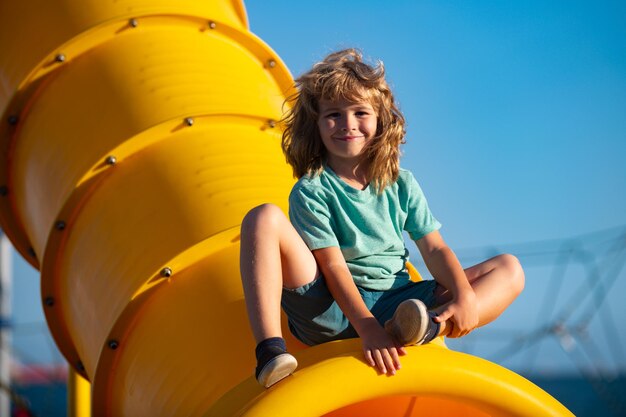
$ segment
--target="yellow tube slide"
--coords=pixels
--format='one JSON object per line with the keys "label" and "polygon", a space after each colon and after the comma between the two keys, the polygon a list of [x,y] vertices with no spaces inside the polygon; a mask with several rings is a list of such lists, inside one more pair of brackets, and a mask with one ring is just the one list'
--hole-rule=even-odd
{"label": "yellow tube slide", "polygon": [[48,324],[61,352],[75,370],[92,383],[92,414],[100,416],[274,416],[361,415],[411,416],[426,412],[430,415],[571,415],[562,405],[528,381],[496,365],[436,345],[412,349],[398,377],[383,378],[362,362],[357,341],[344,341],[305,349],[291,338],[288,342],[302,364],[297,374],[269,390],[263,390],[252,380],[254,344],[247,323],[238,270],[239,226],[247,209],[264,202],[273,202],[284,208],[293,179],[280,150],[280,132],[276,126],[285,97],[292,92],[292,76],[270,48],[249,32],[243,3],[236,0],[5,0],[0,2],[0,215],[1,225],[20,253],[41,272],[41,295]]}

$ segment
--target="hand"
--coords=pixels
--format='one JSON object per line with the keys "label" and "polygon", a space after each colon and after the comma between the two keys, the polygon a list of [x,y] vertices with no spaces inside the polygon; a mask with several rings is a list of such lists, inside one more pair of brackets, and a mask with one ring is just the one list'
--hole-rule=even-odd
{"label": "hand", "polygon": [[400,369],[400,363],[399,356],[405,355],[406,351],[404,347],[398,346],[388,333],[384,329],[374,318],[370,318],[367,323],[361,330],[360,335],[362,342],[365,359],[370,366],[375,367],[381,374],[395,375],[396,371]]}
{"label": "hand", "polygon": [[478,326],[479,318],[475,295],[472,291],[471,293],[466,293],[439,307],[433,310],[438,315],[434,320],[440,323],[448,321],[447,325],[451,325],[451,329],[447,336],[451,338],[456,338],[464,336],[468,334]]}

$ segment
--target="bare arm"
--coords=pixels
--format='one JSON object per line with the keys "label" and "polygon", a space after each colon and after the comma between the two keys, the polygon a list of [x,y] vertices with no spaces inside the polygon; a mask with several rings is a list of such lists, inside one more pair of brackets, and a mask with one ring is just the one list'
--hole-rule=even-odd
{"label": "bare arm", "polygon": [[434,310],[438,313],[437,321],[442,322],[449,320],[453,325],[448,337],[462,337],[478,326],[478,312],[475,295],[462,267],[453,251],[446,244],[438,231],[434,231],[419,239],[416,243],[428,269],[436,281],[450,292],[452,300]]}
{"label": "bare arm", "polygon": [[368,309],[360,295],[344,259],[343,255],[338,247],[329,247],[321,249],[314,250],[313,253],[325,279],[330,292],[362,340],[365,357],[367,362],[378,369],[382,373],[395,374],[396,370],[400,368],[399,355],[405,354],[404,348],[398,347],[378,322]]}

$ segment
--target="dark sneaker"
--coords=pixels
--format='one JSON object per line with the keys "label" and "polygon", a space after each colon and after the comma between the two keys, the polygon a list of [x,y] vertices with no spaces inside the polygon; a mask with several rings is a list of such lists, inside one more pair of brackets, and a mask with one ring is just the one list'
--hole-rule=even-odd
{"label": "dark sneaker", "polygon": [[404,346],[413,345],[420,345],[432,341],[438,334],[440,325],[432,320],[426,306],[421,300],[413,299],[408,299],[399,304],[392,318],[386,322],[384,326],[386,331],[400,343]]}
{"label": "dark sneaker", "polygon": [[259,364],[256,369],[256,378],[258,382],[266,388],[268,388],[290,375],[294,372],[298,364],[296,358],[286,352],[277,355],[262,364]]}

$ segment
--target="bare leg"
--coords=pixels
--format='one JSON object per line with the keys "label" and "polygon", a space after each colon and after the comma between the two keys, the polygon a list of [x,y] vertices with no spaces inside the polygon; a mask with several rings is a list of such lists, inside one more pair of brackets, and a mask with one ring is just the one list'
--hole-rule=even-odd
{"label": "bare leg", "polygon": [[[475,292],[478,305],[479,321],[478,327],[484,326],[494,320],[511,304],[524,288],[524,272],[517,258],[513,255],[505,254],[495,257],[474,266],[465,269],[466,276]],[[435,293],[437,304],[445,304],[451,300],[451,294],[440,286],[441,290]],[[441,324],[440,334],[447,335],[451,330],[450,321]]]}
{"label": "bare leg", "polygon": [[251,210],[243,220],[241,230],[240,268],[246,304],[251,328],[257,343],[271,337],[281,337],[280,304],[283,286],[289,288],[296,288],[312,281],[319,275],[315,259],[310,251],[279,207],[269,204],[265,204]]}

